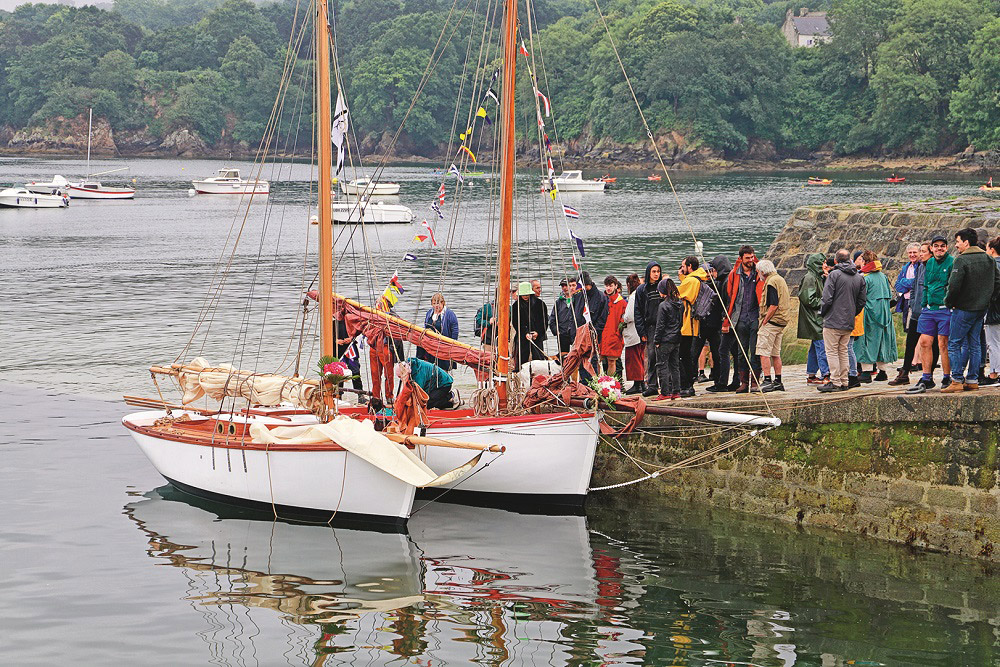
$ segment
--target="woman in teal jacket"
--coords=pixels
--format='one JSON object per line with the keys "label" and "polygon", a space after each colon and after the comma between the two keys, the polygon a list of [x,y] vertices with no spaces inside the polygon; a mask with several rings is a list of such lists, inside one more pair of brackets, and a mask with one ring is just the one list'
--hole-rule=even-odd
{"label": "woman in teal jacket", "polygon": [[[867,289],[867,298],[864,310],[864,334],[855,341],[855,353],[859,364],[867,365],[874,364],[878,371],[875,381],[887,381],[886,365],[898,359],[897,342],[893,320],[891,303],[892,293],[890,282],[882,270],[881,263],[873,252],[867,251],[862,254],[862,271],[864,275]],[[866,369],[862,374],[871,374]]]}

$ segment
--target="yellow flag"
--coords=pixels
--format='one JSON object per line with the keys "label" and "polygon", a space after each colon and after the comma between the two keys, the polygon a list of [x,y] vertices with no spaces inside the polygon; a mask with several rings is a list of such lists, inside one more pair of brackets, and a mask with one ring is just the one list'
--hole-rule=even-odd
{"label": "yellow flag", "polygon": [[485,109],[483,107],[479,107],[478,112],[477,110],[476,116],[482,118],[486,118],[487,114]]}
{"label": "yellow flag", "polygon": [[555,202],[558,192],[556,188],[552,188],[550,192],[551,199]]}

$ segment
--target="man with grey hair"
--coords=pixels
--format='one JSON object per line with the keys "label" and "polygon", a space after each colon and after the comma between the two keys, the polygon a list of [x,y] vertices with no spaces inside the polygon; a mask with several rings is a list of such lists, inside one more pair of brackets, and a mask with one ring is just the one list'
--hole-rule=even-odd
{"label": "man with grey hair", "polygon": [[[784,330],[790,320],[790,293],[784,278],[778,274],[772,261],[765,259],[758,262],[756,269],[764,283],[761,297],[760,320],[757,339],[756,353],[760,358],[763,381],[758,389],[762,392],[785,391],[782,380],[781,346]],[[774,379],[770,378],[772,366],[775,373]]]}
{"label": "man with grey hair", "polygon": [[862,312],[867,298],[867,288],[864,279],[851,259],[850,252],[846,249],[839,249],[835,256],[836,265],[829,273],[823,291],[821,314],[824,318],[823,325],[824,344],[830,369],[830,382],[817,388],[821,392],[832,392],[848,390],[848,347],[851,343],[851,335],[857,315]]}

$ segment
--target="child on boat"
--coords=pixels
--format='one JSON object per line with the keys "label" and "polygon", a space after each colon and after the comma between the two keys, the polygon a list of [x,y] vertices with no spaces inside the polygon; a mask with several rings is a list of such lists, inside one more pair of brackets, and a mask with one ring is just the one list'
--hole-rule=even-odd
{"label": "child on boat", "polygon": [[683,310],[678,290],[674,282],[668,278],[660,281],[656,289],[662,297],[662,301],[658,308],[653,340],[656,347],[656,376],[659,386],[659,394],[656,400],[676,399],[680,397],[681,382],[680,377],[680,358],[681,328],[683,320]]}

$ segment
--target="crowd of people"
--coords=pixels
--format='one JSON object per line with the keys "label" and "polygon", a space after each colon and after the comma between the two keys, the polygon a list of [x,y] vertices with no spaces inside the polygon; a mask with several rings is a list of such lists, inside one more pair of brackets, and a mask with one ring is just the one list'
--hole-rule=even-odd
{"label": "crowd of people", "polygon": [[[543,299],[541,280],[511,285],[509,299],[513,369],[534,361],[559,361],[570,351],[580,326],[588,325],[595,345],[592,365],[630,385],[626,392],[664,400],[694,396],[696,384],[709,383],[707,393],[783,392],[782,342],[793,315],[790,288],[771,260],[757,258],[754,247],[743,245],[733,261],[721,254],[706,264],[694,255],[684,258],[674,276],[667,276],[659,262],[649,261],[642,276],[630,273],[623,285],[615,275],[607,275],[599,287],[585,271],[576,279],[563,279],[551,308]],[[954,235],[954,254],[949,254],[949,240],[941,235],[907,247],[907,261],[892,284],[874,251],[840,249],[831,257],[818,252],[808,257],[798,293],[797,338],[808,342],[806,381],[822,392],[842,391],[880,380],[894,386],[910,385],[912,374],[920,374],[906,392],[920,394],[936,387],[934,369],[942,368],[941,392],[971,391],[1000,381],[1000,237],[981,243],[974,229],[962,229]],[[451,404],[452,363],[420,350],[408,361],[441,408]],[[460,321],[439,292],[433,295],[424,326],[457,341]],[[480,307],[474,318],[474,333],[487,352],[495,352],[498,310],[492,301]],[[898,361],[895,316],[899,316],[905,336],[904,356],[894,378],[889,380],[890,365]],[[402,351],[389,350],[398,360]],[[581,368],[583,382],[590,374]]]}

